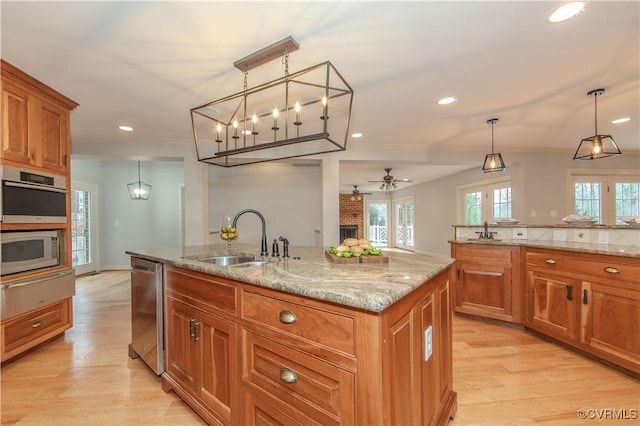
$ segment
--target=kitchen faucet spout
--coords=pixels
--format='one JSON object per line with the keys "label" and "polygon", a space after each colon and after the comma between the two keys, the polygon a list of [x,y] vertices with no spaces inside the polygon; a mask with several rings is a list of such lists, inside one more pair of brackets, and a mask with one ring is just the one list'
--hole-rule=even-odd
{"label": "kitchen faucet spout", "polygon": [[260,218],[262,226],[261,251],[260,256],[268,256],[267,240],[266,233],[266,224],[264,216],[256,210],[252,209],[244,209],[237,213],[233,220],[232,226],[235,228],[237,224],[239,217],[245,213],[254,213]]}

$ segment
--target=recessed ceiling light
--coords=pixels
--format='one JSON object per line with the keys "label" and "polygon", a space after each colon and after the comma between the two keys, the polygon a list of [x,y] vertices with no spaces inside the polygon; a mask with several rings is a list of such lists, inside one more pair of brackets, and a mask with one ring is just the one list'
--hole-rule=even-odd
{"label": "recessed ceiling light", "polygon": [[125,131],[130,132],[134,130],[132,127],[124,125],[122,125],[118,127],[120,128],[118,129]]}
{"label": "recessed ceiling light", "polygon": [[630,119],[629,117],[626,117],[622,118],[616,119],[612,121],[612,124],[618,124],[630,121]]}
{"label": "recessed ceiling light", "polygon": [[356,138],[360,138],[364,135],[363,134],[358,132],[356,133],[351,134],[351,137]]}
{"label": "recessed ceiling light", "polygon": [[554,23],[562,22],[574,17],[581,13],[586,7],[586,2],[579,1],[575,2],[568,3],[556,9],[548,18],[549,22]]}
{"label": "recessed ceiling light", "polygon": [[458,99],[455,97],[445,97],[441,99],[438,102],[439,105],[447,105],[456,102]]}

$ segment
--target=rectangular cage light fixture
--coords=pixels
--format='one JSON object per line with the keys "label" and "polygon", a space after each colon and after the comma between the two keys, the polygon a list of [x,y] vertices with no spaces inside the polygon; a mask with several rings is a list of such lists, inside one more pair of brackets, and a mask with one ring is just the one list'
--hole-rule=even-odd
{"label": "rectangular cage light fixture", "polygon": [[[353,95],[353,91],[333,65],[328,61],[294,73],[285,72],[283,77],[214,101],[191,109],[191,118],[198,161],[225,167],[229,167],[312,155],[345,150],[348,136]],[[273,59],[277,43],[269,47],[271,53],[267,60]],[[253,63],[251,67],[261,65]]]}

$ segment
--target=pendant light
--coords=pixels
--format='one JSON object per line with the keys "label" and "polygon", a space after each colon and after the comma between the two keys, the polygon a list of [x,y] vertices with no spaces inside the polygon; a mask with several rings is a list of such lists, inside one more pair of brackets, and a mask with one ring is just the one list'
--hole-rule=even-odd
{"label": "pendant light", "polygon": [[138,161],[138,181],[127,184],[128,189],[131,199],[136,200],[148,200],[152,186],[148,184],[141,181],[140,176],[140,161]]}
{"label": "pendant light", "polygon": [[595,135],[582,139],[573,157],[574,160],[593,160],[622,154],[614,139],[611,135],[599,135],[597,129],[597,96],[603,94],[605,90],[604,87],[587,92],[587,96],[594,96],[595,116],[594,120],[595,124]]}
{"label": "pendant light", "polygon": [[500,153],[494,153],[494,124],[498,122],[498,118],[493,118],[488,120],[487,119],[487,124],[491,124],[491,130],[492,134],[491,143],[491,153],[486,155],[483,165],[482,170],[484,173],[502,171],[506,168],[504,162]]}

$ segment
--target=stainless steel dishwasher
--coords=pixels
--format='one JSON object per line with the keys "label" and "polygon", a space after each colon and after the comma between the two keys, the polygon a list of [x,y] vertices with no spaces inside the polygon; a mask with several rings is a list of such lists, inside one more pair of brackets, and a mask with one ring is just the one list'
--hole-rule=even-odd
{"label": "stainless steel dishwasher", "polygon": [[129,354],[131,358],[139,357],[158,375],[162,374],[164,370],[163,290],[163,264],[135,257],[131,257],[131,314],[132,342],[129,348]]}

